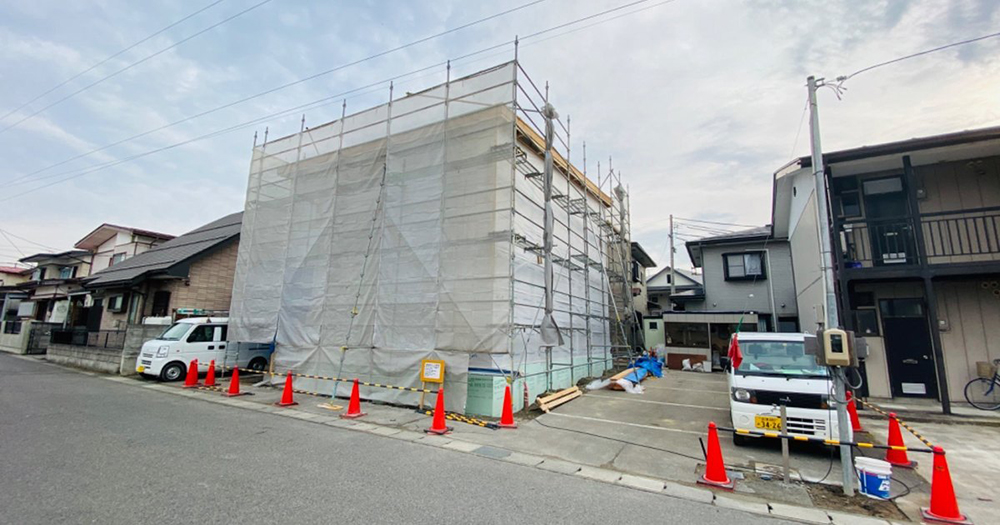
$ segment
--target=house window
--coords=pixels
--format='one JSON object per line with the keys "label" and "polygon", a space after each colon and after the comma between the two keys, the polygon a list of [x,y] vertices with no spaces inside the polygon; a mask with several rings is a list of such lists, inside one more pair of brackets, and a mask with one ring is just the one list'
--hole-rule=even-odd
{"label": "house window", "polygon": [[31,280],[36,281],[40,281],[45,279],[46,268],[36,268],[32,274]]}
{"label": "house window", "polygon": [[127,254],[123,252],[121,253],[115,253],[111,259],[110,264],[110,265],[114,265],[119,263],[125,260],[127,255]]}
{"label": "house window", "polygon": [[107,310],[110,312],[122,312],[124,309],[124,294],[119,294],[108,297]]}
{"label": "house window", "polygon": [[169,315],[170,292],[161,290],[154,293],[151,311],[151,316],[156,317],[163,317]]}
{"label": "house window", "polygon": [[832,184],[834,193],[837,198],[834,201],[837,216],[846,218],[853,217],[859,217],[861,214],[861,201],[858,189],[858,181],[856,177],[851,176],[849,177],[834,177]]}
{"label": "house window", "polygon": [[648,329],[653,330],[658,330],[659,326],[658,322],[654,321],[649,321],[648,325]]}
{"label": "house window", "polygon": [[765,279],[766,275],[764,269],[764,251],[752,252],[723,254],[724,264],[725,280],[740,280]]}
{"label": "house window", "polygon": [[706,349],[710,346],[708,324],[706,323],[670,322],[664,322],[665,336],[666,346],[698,348]]}
{"label": "house window", "polygon": [[59,279],[72,279],[75,275],[75,267],[66,266],[60,268],[60,272]]}
{"label": "house window", "polygon": [[640,270],[640,266],[638,262],[633,260],[632,263],[631,273],[633,282],[640,282],[640,276],[641,272]]}
{"label": "house window", "polygon": [[875,309],[864,309],[854,311],[855,319],[855,333],[860,336],[875,336],[879,335],[879,330],[877,313]]}

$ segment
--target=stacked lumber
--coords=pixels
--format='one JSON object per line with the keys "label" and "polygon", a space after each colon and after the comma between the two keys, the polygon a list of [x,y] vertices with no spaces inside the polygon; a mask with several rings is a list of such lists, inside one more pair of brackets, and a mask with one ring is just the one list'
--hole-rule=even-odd
{"label": "stacked lumber", "polygon": [[[617,383],[617,381],[630,376],[640,370],[636,366],[625,370],[614,375],[609,378],[611,382],[608,388],[615,390],[624,390],[622,386]],[[640,383],[646,379],[650,374],[640,374]]]}
{"label": "stacked lumber", "polygon": [[575,398],[583,396],[578,386],[574,386],[545,396],[540,396],[536,398],[536,402],[541,409],[547,413],[552,409]]}

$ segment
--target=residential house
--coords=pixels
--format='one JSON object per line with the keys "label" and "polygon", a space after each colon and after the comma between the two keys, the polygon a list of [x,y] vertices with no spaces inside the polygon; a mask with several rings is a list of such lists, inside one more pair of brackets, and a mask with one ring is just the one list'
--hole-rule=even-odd
{"label": "residential house", "polygon": [[[726,353],[731,334],[737,331],[771,331],[798,332],[797,306],[795,299],[795,283],[791,269],[791,257],[787,239],[774,235],[771,226],[767,226],[690,241],[685,244],[693,266],[702,270],[700,287],[689,285],[686,291],[668,295],[670,302],[682,305],[684,310],[661,311],[660,320],[647,320],[646,329],[651,341],[664,344],[667,355],[668,366],[678,367],[683,359],[690,359],[693,363],[710,360],[715,367]],[[662,321],[662,328],[652,325]]]}
{"label": "residential house", "polygon": [[630,277],[631,281],[634,309],[640,316],[648,316],[650,313],[650,307],[648,299],[648,294],[646,274],[647,270],[656,266],[656,264],[638,242],[631,241],[631,254],[632,264]]}
{"label": "residential house", "polygon": [[9,287],[28,281],[32,270],[31,268],[10,266],[0,266],[0,287]]}
{"label": "residential house", "polygon": [[174,238],[173,235],[104,223],[88,234],[74,245],[75,248],[89,251],[92,255],[91,273],[95,273],[134,256],[145,252],[159,244]]}
{"label": "residential house", "polygon": [[144,323],[152,316],[165,322],[187,316],[228,313],[230,305],[241,224],[242,213],[235,213],[127,258],[91,275],[83,284],[92,297],[91,317],[85,329],[55,330],[47,352],[47,360],[110,373],[134,374],[136,357],[144,342],[163,331],[162,324]]}
{"label": "residential house", "polygon": [[672,272],[668,265],[647,279],[648,298],[650,313],[654,316],[658,316],[665,312],[677,310],[685,310],[688,302],[702,303],[704,299],[704,290],[702,282],[702,275],[678,268]]}
{"label": "residential house", "polygon": [[[940,399],[946,413],[952,399],[962,399],[964,385],[976,375],[976,363],[1000,358],[1000,341],[988,331],[1000,316],[1000,178],[1000,126],[857,148],[824,154],[834,252],[840,324],[864,336],[871,351],[862,368],[866,386],[861,393],[877,397],[915,397]],[[774,174],[774,234],[788,238],[798,286],[796,299],[803,329],[813,331],[824,324],[824,294],[821,277],[814,176],[810,157],[795,159]]]}
{"label": "residential house", "polygon": [[188,311],[228,312],[230,303],[242,216],[239,212],[224,217],[185,234],[162,243],[96,272],[86,280],[85,288],[93,294],[95,307],[102,308],[97,326],[102,330],[123,330],[128,324],[141,323],[144,317],[184,317]]}
{"label": "residential house", "polygon": [[28,281],[17,285],[26,291],[26,297],[22,300],[17,314],[19,318],[54,323],[61,323],[73,326],[86,324],[88,307],[86,298],[87,292],[82,287],[81,283],[83,278],[89,275],[91,264],[90,252],[83,250],[70,250],[56,253],[39,253],[23,258],[19,262],[35,264]]}

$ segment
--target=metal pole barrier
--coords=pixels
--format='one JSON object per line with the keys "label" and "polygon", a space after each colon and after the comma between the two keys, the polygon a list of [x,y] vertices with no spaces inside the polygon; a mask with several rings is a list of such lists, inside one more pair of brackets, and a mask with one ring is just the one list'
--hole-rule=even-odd
{"label": "metal pole barrier", "polygon": [[780,407],[781,431],[781,436],[786,439],[781,439],[782,459],[783,475],[785,483],[790,483],[789,443],[787,438],[788,434],[787,429],[787,407],[783,403]]}

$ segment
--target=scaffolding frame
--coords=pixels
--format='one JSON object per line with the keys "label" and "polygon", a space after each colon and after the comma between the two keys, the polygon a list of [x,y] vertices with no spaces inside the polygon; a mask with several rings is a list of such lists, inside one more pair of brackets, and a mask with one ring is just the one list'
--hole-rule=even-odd
{"label": "scaffolding frame", "polygon": [[[486,188],[483,192],[509,192],[509,208],[492,208],[467,214],[507,213],[507,231],[492,232],[509,242],[508,281],[508,320],[505,331],[507,363],[496,357],[505,353],[498,348],[485,352],[494,368],[512,380],[545,375],[545,390],[554,387],[556,374],[568,372],[571,378],[591,377],[632,358],[634,309],[628,277],[631,264],[628,197],[622,186],[622,176],[609,166],[605,174],[598,163],[596,181],[588,177],[587,150],[584,142],[582,172],[573,165],[569,116],[557,120],[552,148],[556,173],[563,177],[553,189],[554,222],[552,259],[554,267],[553,291],[559,302],[556,311],[566,322],[560,326],[566,344],[545,351],[543,371],[529,373],[526,367],[532,336],[539,333],[538,319],[543,306],[530,300],[540,285],[518,273],[518,264],[526,256],[541,256],[543,248],[537,241],[537,232],[545,228],[533,216],[544,207],[537,196],[546,189],[536,156],[546,153],[536,138],[544,134],[544,124],[540,124],[541,108],[549,101],[548,84],[543,92],[518,62],[516,41],[513,60],[455,80],[448,62],[443,100],[429,102],[411,111],[394,112],[395,103],[442,88],[436,86],[395,99],[391,84],[384,115],[377,112],[380,106],[347,116],[345,100],[339,120],[309,129],[302,118],[300,133],[261,143],[254,148],[241,250],[266,250],[258,244],[258,209],[249,205],[269,192],[289,191],[288,199],[295,199],[301,164],[335,152],[337,161],[327,167],[328,172],[352,169],[352,158],[344,152],[381,140],[382,154],[373,153],[375,161],[382,163],[381,182],[371,195],[374,203],[355,212],[357,227],[339,232],[362,236],[361,217],[368,237],[367,248],[355,247],[354,257],[361,263],[361,274],[349,301],[325,301],[319,309],[320,317],[349,315],[335,378],[344,376],[345,357],[352,351],[377,351],[377,345],[369,340],[374,320],[363,316],[362,293],[373,293],[365,270],[386,226],[385,181],[389,163],[389,147],[398,148],[391,122],[442,105],[446,148],[450,103],[475,104],[476,95],[507,85],[495,83],[452,100],[450,85],[510,66],[510,100],[504,103],[513,115],[509,146],[497,146],[479,156],[510,163],[509,184]],[[234,318],[239,326],[245,300],[258,300],[247,287],[246,275],[239,274],[234,291]],[[355,374],[371,381],[413,387],[413,375],[371,371]],[[292,201],[285,238],[284,256],[287,270],[296,204]],[[272,340],[282,349],[282,318],[289,313],[280,311],[274,316]],[[295,368],[295,364],[276,355],[276,373]],[[321,324],[319,338],[344,326]],[[245,273],[254,269],[245,261],[237,265]],[[396,392],[388,401],[408,403]],[[441,266],[434,277],[439,283],[443,279]],[[477,191],[468,190],[457,197],[473,196]],[[329,260],[343,256],[330,249]],[[350,131],[345,133],[345,121],[352,118]],[[235,333],[244,337],[252,331],[240,329]],[[448,170],[448,156],[445,152],[443,169]],[[277,293],[285,293],[283,280]],[[352,134],[350,145],[344,142]]]}

